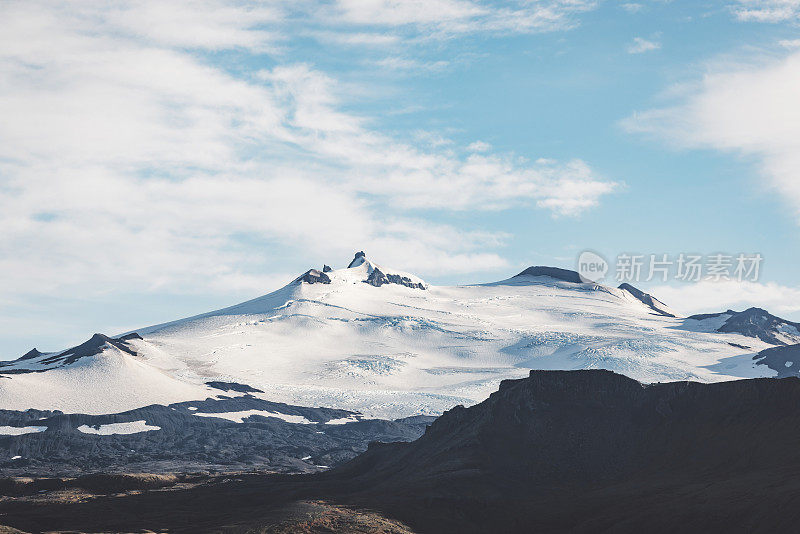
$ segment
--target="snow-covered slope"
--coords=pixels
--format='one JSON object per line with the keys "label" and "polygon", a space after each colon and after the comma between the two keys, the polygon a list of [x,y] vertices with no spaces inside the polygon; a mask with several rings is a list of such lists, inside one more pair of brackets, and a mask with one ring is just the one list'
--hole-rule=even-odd
{"label": "snow-covered slope", "polygon": [[732,333],[741,334],[750,338],[755,338],[772,345],[788,345],[800,343],[800,323],[794,323],[773,315],[761,308],[752,307],[741,312],[730,310],[718,313],[695,315],[686,318],[684,325],[685,328],[697,331]]}
{"label": "snow-covered slope", "polygon": [[653,310],[654,313],[669,317],[677,317],[677,314],[665,304],[653,296],[640,290],[628,283],[623,283],[618,288],[631,294],[635,298]]}
{"label": "snow-covered slope", "polygon": [[569,271],[533,267],[507,280],[482,285],[447,287],[431,286],[416,276],[372,263],[362,252],[344,269],[311,270],[280,290],[235,306],[173,322],[137,330],[138,336],[125,336],[123,350],[113,338],[103,339],[102,352],[70,361],[37,352],[0,371],[0,408],[54,408],[69,412],[112,413],[147,404],[199,399],[215,395],[204,382],[227,381],[245,384],[262,391],[251,394],[269,400],[304,406],[325,406],[362,412],[366,417],[393,418],[421,413],[436,414],[455,405],[479,402],[497,388],[500,379],[526,377],[529,369],[610,369],[644,382],[679,380],[715,381],[754,376],[775,376],[775,370],[753,364],[752,355],[773,345],[735,333],[695,332],[685,328],[683,319],[659,315],[631,291],[575,281]]}

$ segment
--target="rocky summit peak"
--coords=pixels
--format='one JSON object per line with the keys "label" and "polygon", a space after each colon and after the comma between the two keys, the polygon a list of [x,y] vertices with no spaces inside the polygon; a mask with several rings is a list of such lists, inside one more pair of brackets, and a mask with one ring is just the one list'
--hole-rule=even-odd
{"label": "rocky summit peak", "polygon": [[514,277],[530,276],[535,277],[548,277],[559,280],[572,283],[582,283],[584,282],[577,272],[565,269],[555,267],[543,266],[531,266]]}
{"label": "rocky summit peak", "polygon": [[348,266],[348,268],[351,268],[359,266],[366,262],[366,256],[364,251],[360,251],[355,254],[354,258]]}
{"label": "rocky summit peak", "polygon": [[304,282],[310,284],[321,283],[326,284],[330,284],[331,280],[329,276],[324,271],[320,271],[316,269],[310,269],[294,280],[293,283],[300,283]]}

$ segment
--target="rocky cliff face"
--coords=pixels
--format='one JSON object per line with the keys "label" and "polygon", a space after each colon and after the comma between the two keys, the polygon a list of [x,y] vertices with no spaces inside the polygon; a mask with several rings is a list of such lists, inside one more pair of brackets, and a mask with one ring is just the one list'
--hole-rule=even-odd
{"label": "rocky cliff face", "polygon": [[[484,402],[470,408],[457,407],[441,416],[417,442],[403,444],[374,444],[364,455],[321,477],[353,492],[365,503],[370,503],[428,532],[592,530],[599,525],[623,525],[620,531],[632,531],[665,521],[654,530],[700,525],[714,529],[739,526],[732,517],[760,518],[771,525],[799,518],[800,483],[787,473],[800,473],[800,379],[757,379],[715,384],[685,382],[645,385],[607,371],[532,371],[529,378],[502,382],[500,389]],[[793,501],[795,508],[790,512],[775,505],[783,498]],[[723,520],[710,518],[715,513],[730,514]],[[727,502],[733,496],[747,501]]]}

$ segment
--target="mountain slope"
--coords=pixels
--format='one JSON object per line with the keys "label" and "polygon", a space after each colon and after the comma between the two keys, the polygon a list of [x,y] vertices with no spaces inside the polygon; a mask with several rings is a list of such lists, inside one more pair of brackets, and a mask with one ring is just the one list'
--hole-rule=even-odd
{"label": "mountain slope", "polygon": [[761,308],[752,307],[741,312],[737,312],[729,309],[725,312],[694,315],[687,318],[685,322],[685,327],[698,331],[729,333],[735,333],[751,338],[755,338],[772,345],[786,345],[800,343],[800,323],[795,323],[773,315]]}
{"label": "mountain slope", "polygon": [[[300,406],[327,406],[361,413],[366,417],[393,419],[418,414],[437,414],[457,404],[473,404],[486,398],[503,379],[525,377],[530,369],[610,369],[646,382],[676,380],[720,381],[743,377],[774,376],[776,371],[753,362],[752,355],[773,345],[738,334],[690,331],[680,319],[654,314],[654,308],[630,291],[580,281],[577,272],[534,266],[507,280],[480,285],[436,287],[409,273],[376,264],[359,251],[346,269],[309,270],[279,290],[237,305],[179,320],[136,330],[137,334],[118,338],[93,337],[86,347],[54,354],[32,353],[0,369],[0,407],[19,409],[59,409],[67,412],[116,413],[147,405],[203,399],[208,393],[207,382],[237,382],[254,388],[258,398]],[[112,373],[111,387],[101,387],[103,373]],[[73,359],[69,355],[97,351],[101,352]]]}
{"label": "mountain slope", "polygon": [[640,290],[628,283],[623,283],[617,288],[631,294],[635,298],[653,310],[657,314],[669,317],[677,317],[677,314],[673,311],[665,304],[653,296]]}
{"label": "mountain slope", "polygon": [[778,377],[800,377],[800,344],[780,346],[762,350],[757,355],[753,357],[757,364],[765,366],[776,371]]}

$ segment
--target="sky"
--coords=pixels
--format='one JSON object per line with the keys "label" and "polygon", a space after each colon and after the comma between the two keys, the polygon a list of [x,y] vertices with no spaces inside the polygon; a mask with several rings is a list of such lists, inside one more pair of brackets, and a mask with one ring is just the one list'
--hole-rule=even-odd
{"label": "sky", "polygon": [[3,1],[0,10],[0,359],[14,359],[34,346],[44,351],[70,347],[97,332],[113,334],[222,307],[275,290],[311,267],[344,267],[359,249],[376,262],[414,273],[434,284],[465,284],[502,280],[533,264],[575,268],[578,254],[590,249],[614,263],[620,255],[761,255],[757,280],[642,280],[636,284],[685,314],[757,306],[800,321],[800,233],[800,0],[639,1],[589,0],[311,0],[162,2],[155,0],[120,2]]}

